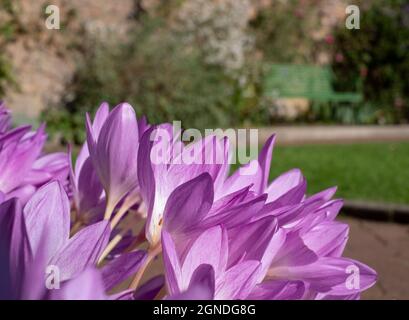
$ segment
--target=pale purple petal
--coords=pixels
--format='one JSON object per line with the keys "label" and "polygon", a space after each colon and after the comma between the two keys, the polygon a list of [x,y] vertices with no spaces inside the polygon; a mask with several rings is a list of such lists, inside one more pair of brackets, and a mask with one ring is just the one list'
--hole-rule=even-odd
{"label": "pale purple petal", "polygon": [[101,274],[96,269],[92,268],[88,268],[82,272],[77,276],[73,279],[66,282],[62,284],[60,289],[50,290],[50,299],[55,300],[104,300],[109,299],[105,293]]}
{"label": "pale purple petal", "polygon": [[182,284],[182,274],[181,270],[180,261],[177,255],[175,245],[170,234],[163,229],[161,238],[163,251],[163,259],[165,270],[167,288],[170,295],[177,294],[180,292]]}
{"label": "pale purple petal", "polygon": [[260,284],[255,287],[247,299],[254,300],[298,300],[302,298],[305,291],[305,287],[303,281],[293,281],[278,280],[274,281],[267,281]]}
{"label": "pale purple petal", "polygon": [[216,289],[215,300],[227,300],[246,299],[257,283],[259,271],[261,264],[259,261],[253,260],[247,260],[235,265],[226,272],[223,277],[218,283]]}
{"label": "pale purple petal", "polygon": [[376,281],[377,276],[375,271],[363,264],[354,260],[345,258],[329,258],[321,258],[314,263],[306,265],[289,268],[278,268],[274,269],[271,275],[278,277],[282,277],[294,280],[300,280],[308,282],[311,289],[318,292],[327,293],[331,295],[351,295],[365,290],[372,286]]}
{"label": "pale purple petal", "polygon": [[143,263],[146,257],[146,252],[142,250],[128,253],[124,253],[114,259],[106,264],[101,270],[103,278],[106,291],[109,291],[132,275],[136,273]]}
{"label": "pale purple petal", "polygon": [[126,194],[137,186],[137,171],[138,135],[138,126],[134,110],[129,104],[123,103],[114,108],[106,120],[102,127],[98,137],[95,136],[95,132],[90,132],[92,129],[87,124],[88,140],[88,145],[93,163],[100,180],[107,194],[107,206],[112,210]]}
{"label": "pale purple petal", "polygon": [[211,177],[207,172],[197,177],[176,188],[169,197],[164,211],[163,220],[164,218],[163,226],[166,230],[172,233],[180,232],[187,229],[192,226],[201,222],[211,208],[213,201],[213,182]]}
{"label": "pale purple petal", "polygon": [[38,129],[36,133],[19,141],[16,141],[9,144],[0,151],[0,191],[6,193],[11,191],[20,185],[26,177],[36,159],[40,154],[44,144],[46,137],[44,133],[44,128],[43,126]]}
{"label": "pale purple petal", "polygon": [[212,266],[216,275],[224,271],[227,265],[228,253],[228,239],[226,230],[220,226],[216,226],[203,232],[196,240],[191,247],[183,261],[182,270],[182,275],[183,287],[186,289],[194,271],[202,264],[208,264]]}
{"label": "pale purple petal", "polygon": [[165,280],[164,276],[160,275],[149,280],[138,288],[135,292],[133,296],[134,300],[154,300],[154,299],[158,294],[164,285],[165,284]]}
{"label": "pale purple petal", "polygon": [[215,293],[215,275],[214,270],[212,266],[207,264],[202,264],[196,269],[192,275],[191,280],[188,287],[185,291],[178,294],[173,295],[167,298],[169,300],[213,300]]}
{"label": "pale purple petal", "polygon": [[279,198],[301,183],[303,180],[303,175],[299,169],[293,169],[281,175],[271,182],[271,183],[266,190],[268,197],[267,202],[271,202]]}
{"label": "pale purple petal", "polygon": [[75,276],[84,270],[89,266],[95,265],[100,255],[105,248],[109,240],[110,230],[109,224],[106,220],[101,222],[91,225],[81,230],[72,237],[55,255],[49,263],[59,267],[61,271],[61,280],[65,280]]}
{"label": "pale purple petal", "polygon": [[48,241],[50,241],[48,256],[50,258],[68,241],[70,229],[70,207],[67,195],[62,185],[58,182],[50,182],[38,190],[28,202],[24,208],[24,216],[30,245],[34,255],[40,250],[39,243],[43,233],[47,233]]}
{"label": "pale purple petal", "polygon": [[26,269],[26,261],[31,254],[27,237],[27,234],[23,218],[22,209],[18,200],[12,199],[0,204],[0,284],[0,298],[5,299],[17,298],[22,285],[22,277],[25,273]]}
{"label": "pale purple petal", "polygon": [[[292,232],[287,234],[285,243],[282,245],[274,257],[271,267],[275,269],[279,267],[289,269],[293,267],[307,265],[312,263],[318,260],[318,256],[311,249],[306,246],[297,232]],[[274,270],[270,273],[274,274]]]}
{"label": "pale purple petal", "polygon": [[328,221],[329,222],[324,222],[316,226],[301,236],[305,245],[315,252],[319,256],[332,256],[339,257],[342,253],[348,239],[348,234],[349,228],[347,224],[342,223],[338,222]]}

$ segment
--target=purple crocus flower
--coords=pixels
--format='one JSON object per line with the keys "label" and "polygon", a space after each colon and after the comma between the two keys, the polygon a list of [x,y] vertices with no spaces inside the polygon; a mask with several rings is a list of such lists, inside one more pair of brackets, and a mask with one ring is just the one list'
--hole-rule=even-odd
{"label": "purple crocus flower", "polygon": [[46,138],[44,131],[44,127],[42,126],[33,134],[26,128],[17,134],[8,132],[2,138],[2,142],[0,154],[0,165],[1,169],[0,186],[1,191],[7,194],[21,186],[31,169],[35,161],[40,155],[42,149]]}
{"label": "purple crocus flower", "polygon": [[6,258],[2,262],[2,270],[8,270],[8,275],[11,279],[10,286],[6,290],[11,298],[35,299],[45,295],[44,275],[48,266],[52,266],[58,270],[60,281],[66,281],[76,276],[83,271],[86,267],[95,263],[107,243],[110,231],[106,221],[86,227],[70,238],[69,234],[70,222],[70,210],[68,198],[62,186],[57,182],[52,182],[39,189],[22,210],[19,200],[13,199],[7,201],[0,205],[1,225],[3,238],[2,242],[2,255]]}
{"label": "purple crocus flower", "polygon": [[[332,199],[336,189],[330,188],[309,197],[306,193],[306,180],[299,169],[289,170],[269,183],[270,164],[275,136],[269,138],[258,157],[228,177],[230,155],[227,141],[210,136],[185,146],[179,139],[181,132],[174,132],[169,124],[150,127],[145,118],[137,120],[132,107],[126,103],[118,105],[110,113],[108,104],[102,103],[93,121],[87,116],[87,138],[74,165],[69,166],[70,186],[66,185],[68,164],[65,153],[42,155],[41,151],[46,137],[43,126],[33,133],[27,125],[10,130],[10,114],[0,103],[0,242],[0,298],[13,299],[330,299],[358,299],[361,292],[376,283],[376,272],[364,264],[342,256],[348,236],[348,225],[334,221],[343,204],[341,199]],[[144,273],[162,251],[165,272],[139,285]],[[47,274],[49,268],[58,271],[59,288],[49,288]],[[117,287],[132,279],[128,290],[118,292]],[[139,250],[146,239],[149,243],[147,251]],[[66,190],[72,193],[72,208]],[[74,220],[70,220],[71,208],[75,213]],[[133,225],[145,218],[144,225]],[[139,234],[134,234],[136,228],[140,228]]]}
{"label": "purple crocus flower", "polygon": [[[106,205],[105,218],[109,219],[116,206],[126,195],[138,187],[137,170],[137,156],[139,140],[139,129],[134,110],[129,104],[124,103],[115,107],[106,118],[99,131],[92,124],[87,114],[87,142],[92,162],[101,183],[104,188],[106,196]],[[103,104],[102,109],[106,110],[107,106]],[[97,122],[98,126],[102,123]],[[136,200],[131,203],[136,203]]]}
{"label": "purple crocus flower", "polygon": [[14,129],[10,128],[11,118],[10,113],[6,108],[4,104],[0,102],[0,191],[5,194],[7,199],[15,197],[19,197],[22,202],[26,202],[29,198],[39,187],[52,180],[58,180],[65,184],[68,182],[68,159],[65,153],[56,153],[43,156],[42,151],[44,144],[46,140],[46,136],[43,125],[35,132],[30,131],[31,126],[21,126]]}
{"label": "purple crocus flower", "polygon": [[[138,174],[140,185],[141,193],[147,212],[146,237],[152,246],[156,244],[160,241],[161,228],[163,223],[163,217],[166,205],[169,197],[176,188],[186,182],[195,178],[204,173],[207,173],[213,182],[216,188],[221,186],[222,182],[228,171],[228,148],[226,140],[221,141],[215,136],[209,136],[185,147],[181,143],[173,134],[172,129],[169,125],[162,125],[146,131],[141,140],[138,158],[139,167]],[[216,159],[216,155],[219,155],[220,159]],[[190,160],[186,165],[186,159]],[[203,190],[198,190],[199,193]]]}
{"label": "purple crocus flower", "polygon": [[[268,193],[267,202],[261,214],[253,218],[256,222],[261,217],[270,216],[277,217],[279,226],[285,231],[285,240],[282,246],[276,253],[269,268],[266,279],[255,291],[253,298],[259,297],[266,287],[274,286],[290,280],[286,285],[286,290],[291,287],[301,288],[300,281],[304,284],[305,296],[322,298],[326,296],[344,298],[355,297],[362,291],[373,285],[376,280],[376,272],[362,263],[341,257],[344,248],[347,240],[348,226],[344,224],[333,221],[342,206],[342,200],[330,200],[335,191],[334,187],[310,197],[305,197],[306,183],[300,171],[295,169],[288,172],[278,177],[268,186],[260,184],[260,175],[242,177],[237,174],[235,178],[235,182],[242,179],[262,187],[258,191]],[[347,281],[351,276],[351,270],[356,271],[358,286],[348,286]],[[259,159],[259,163],[266,163],[267,154],[262,152]],[[270,149],[273,139],[270,139],[262,150]],[[259,166],[267,172],[269,172],[269,166]],[[264,292],[262,297],[267,298]]]}
{"label": "purple crocus flower", "polygon": [[210,265],[214,271],[214,299],[242,299],[247,296],[256,283],[261,262],[257,260],[248,260],[240,261],[230,267],[228,264],[228,236],[226,231],[221,225],[207,230],[200,235],[189,249],[182,260],[178,255],[174,243],[170,235],[165,230],[162,235],[162,242],[164,253],[164,261],[167,274],[167,284],[170,295],[178,295],[190,289],[191,283],[195,281],[197,274],[204,265]]}
{"label": "purple crocus flower", "polygon": [[[191,276],[191,271],[185,272],[183,258],[193,250],[204,229],[219,223],[223,225],[228,239],[228,267],[232,268],[236,262],[258,261],[258,268],[252,272],[252,288],[247,284],[239,296],[241,298],[260,299],[338,298],[356,298],[360,292],[372,286],[376,280],[375,271],[359,262],[341,257],[347,238],[347,225],[333,221],[342,206],[342,200],[330,200],[336,189],[332,188],[310,197],[305,197],[305,181],[299,170],[293,170],[279,177],[268,186],[263,174],[259,173],[264,170],[269,170],[264,159],[270,156],[263,151],[258,161],[260,170],[253,176],[234,176],[234,183],[228,183],[231,193],[214,202],[211,177],[205,174],[183,184],[173,191],[167,202],[164,215],[164,239],[162,243],[168,257],[167,262],[168,285],[172,294],[186,288]],[[258,201],[261,206],[251,206],[252,210],[247,214],[244,208],[232,218],[228,213],[234,207],[240,207],[248,198],[258,200],[257,193],[269,192]],[[193,254],[203,264],[213,264],[205,249],[213,240],[208,239],[209,243]],[[354,285],[348,284],[352,269],[356,272],[357,281]],[[273,138],[262,151],[270,149]],[[219,276],[219,270],[215,267],[216,283]],[[248,183],[248,187],[240,190],[239,185],[244,186]],[[238,296],[226,296],[231,299]]]}
{"label": "purple crocus flower", "polygon": [[[143,251],[139,251],[120,255],[110,263],[105,266],[102,273],[94,271],[98,259],[108,242],[110,231],[108,221],[102,221],[85,227],[70,238],[70,211],[68,198],[62,186],[57,182],[51,182],[38,190],[22,209],[18,199],[12,199],[0,204],[0,219],[1,293],[1,298],[12,299],[42,299],[46,298],[59,299],[96,299],[108,297],[104,293],[126,278],[129,273],[135,272],[143,261],[145,255]],[[61,281],[61,292],[58,287],[48,291],[46,285],[46,273],[49,267],[58,272],[58,281]]]}
{"label": "purple crocus flower", "polygon": [[[70,163],[70,179],[76,213],[76,221],[85,224],[91,221],[98,220],[98,218],[102,218],[105,206],[105,192],[95,169],[90,156],[87,142],[85,142],[78,155],[74,166]],[[98,109],[91,127],[94,135],[98,136],[101,129],[109,114],[109,107],[107,103],[102,103]],[[70,149],[69,154],[69,158],[72,158]]]}

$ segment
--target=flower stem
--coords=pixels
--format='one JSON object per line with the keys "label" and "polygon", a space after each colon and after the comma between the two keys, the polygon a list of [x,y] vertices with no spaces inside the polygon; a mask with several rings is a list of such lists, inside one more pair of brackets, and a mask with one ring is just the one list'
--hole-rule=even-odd
{"label": "flower stem", "polygon": [[107,203],[104,215],[104,220],[109,220],[112,214],[115,207],[114,205],[113,207],[111,203],[110,205],[109,199],[107,199]]}
{"label": "flower stem", "polygon": [[121,207],[114,216],[112,220],[111,221],[111,230],[113,230],[117,225],[120,221],[121,219],[136,202],[134,198],[132,197],[127,197],[123,203]]}
{"label": "flower stem", "polygon": [[107,246],[102,253],[99,259],[97,264],[100,265],[102,262],[108,255],[116,246],[122,239],[124,235],[128,230],[125,230],[115,236],[108,244]]}
{"label": "flower stem", "polygon": [[148,254],[144,262],[144,263],[135,275],[129,287],[129,289],[131,289],[135,290],[138,286],[141,279],[147,268],[156,256],[161,252],[162,248],[160,244],[157,245],[149,249]]}

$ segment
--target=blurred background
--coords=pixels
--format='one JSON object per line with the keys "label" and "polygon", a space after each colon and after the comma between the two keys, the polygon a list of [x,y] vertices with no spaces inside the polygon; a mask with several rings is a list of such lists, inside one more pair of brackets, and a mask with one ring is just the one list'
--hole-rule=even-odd
{"label": "blurred background", "polygon": [[[14,113],[16,124],[46,122],[50,138],[49,149],[65,148],[66,143],[81,144],[84,140],[84,112],[93,113],[103,100],[113,105],[126,100],[133,105],[138,115],[146,115],[151,123],[180,120],[185,128],[260,128],[260,144],[271,133],[278,132],[278,145],[274,152],[272,176],[294,167],[302,168],[309,184],[310,193],[338,184],[338,196],[347,199],[343,218],[351,225],[351,239],[347,249],[348,256],[362,260],[378,271],[380,277],[376,286],[364,294],[363,298],[394,299],[409,298],[409,125],[409,0],[166,0],[0,0],[0,97]],[[60,15],[60,30],[46,29],[46,7],[51,4],[58,6]],[[347,5],[356,5],[359,9],[359,29],[346,29]]]}

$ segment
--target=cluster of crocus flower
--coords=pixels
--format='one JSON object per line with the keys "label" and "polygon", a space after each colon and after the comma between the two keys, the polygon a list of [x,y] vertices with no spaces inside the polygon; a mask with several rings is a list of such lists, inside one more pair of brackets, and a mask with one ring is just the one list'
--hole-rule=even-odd
{"label": "cluster of crocus flower", "polygon": [[66,188],[68,185],[66,179],[69,167],[69,163],[66,154],[61,152],[44,155],[42,151],[47,138],[44,125],[40,126],[37,131],[31,131],[31,125],[20,126],[15,129],[10,126],[12,121],[10,111],[6,108],[5,104],[0,101],[0,188],[1,198],[6,200],[17,197],[24,203],[31,197],[38,188],[52,180],[60,180]]}
{"label": "cluster of crocus flower", "polygon": [[0,297],[15,299],[300,299],[358,299],[360,293],[375,283],[377,274],[369,266],[341,256],[348,238],[348,225],[334,220],[342,206],[342,200],[332,198],[337,189],[331,188],[310,196],[306,195],[306,181],[299,170],[294,169],[269,182],[269,173],[275,136],[269,138],[257,158],[230,175],[228,140],[210,136],[186,145],[179,140],[180,132],[174,132],[170,124],[151,125],[143,118],[137,119],[133,107],[126,103],[120,104],[110,111],[108,104],[102,103],[93,120],[87,115],[86,121],[87,139],[73,164],[71,150],[66,154],[39,155],[45,139],[43,127],[33,134],[25,126],[10,131],[8,110],[1,106],[0,125],[1,200],[0,209]]}

